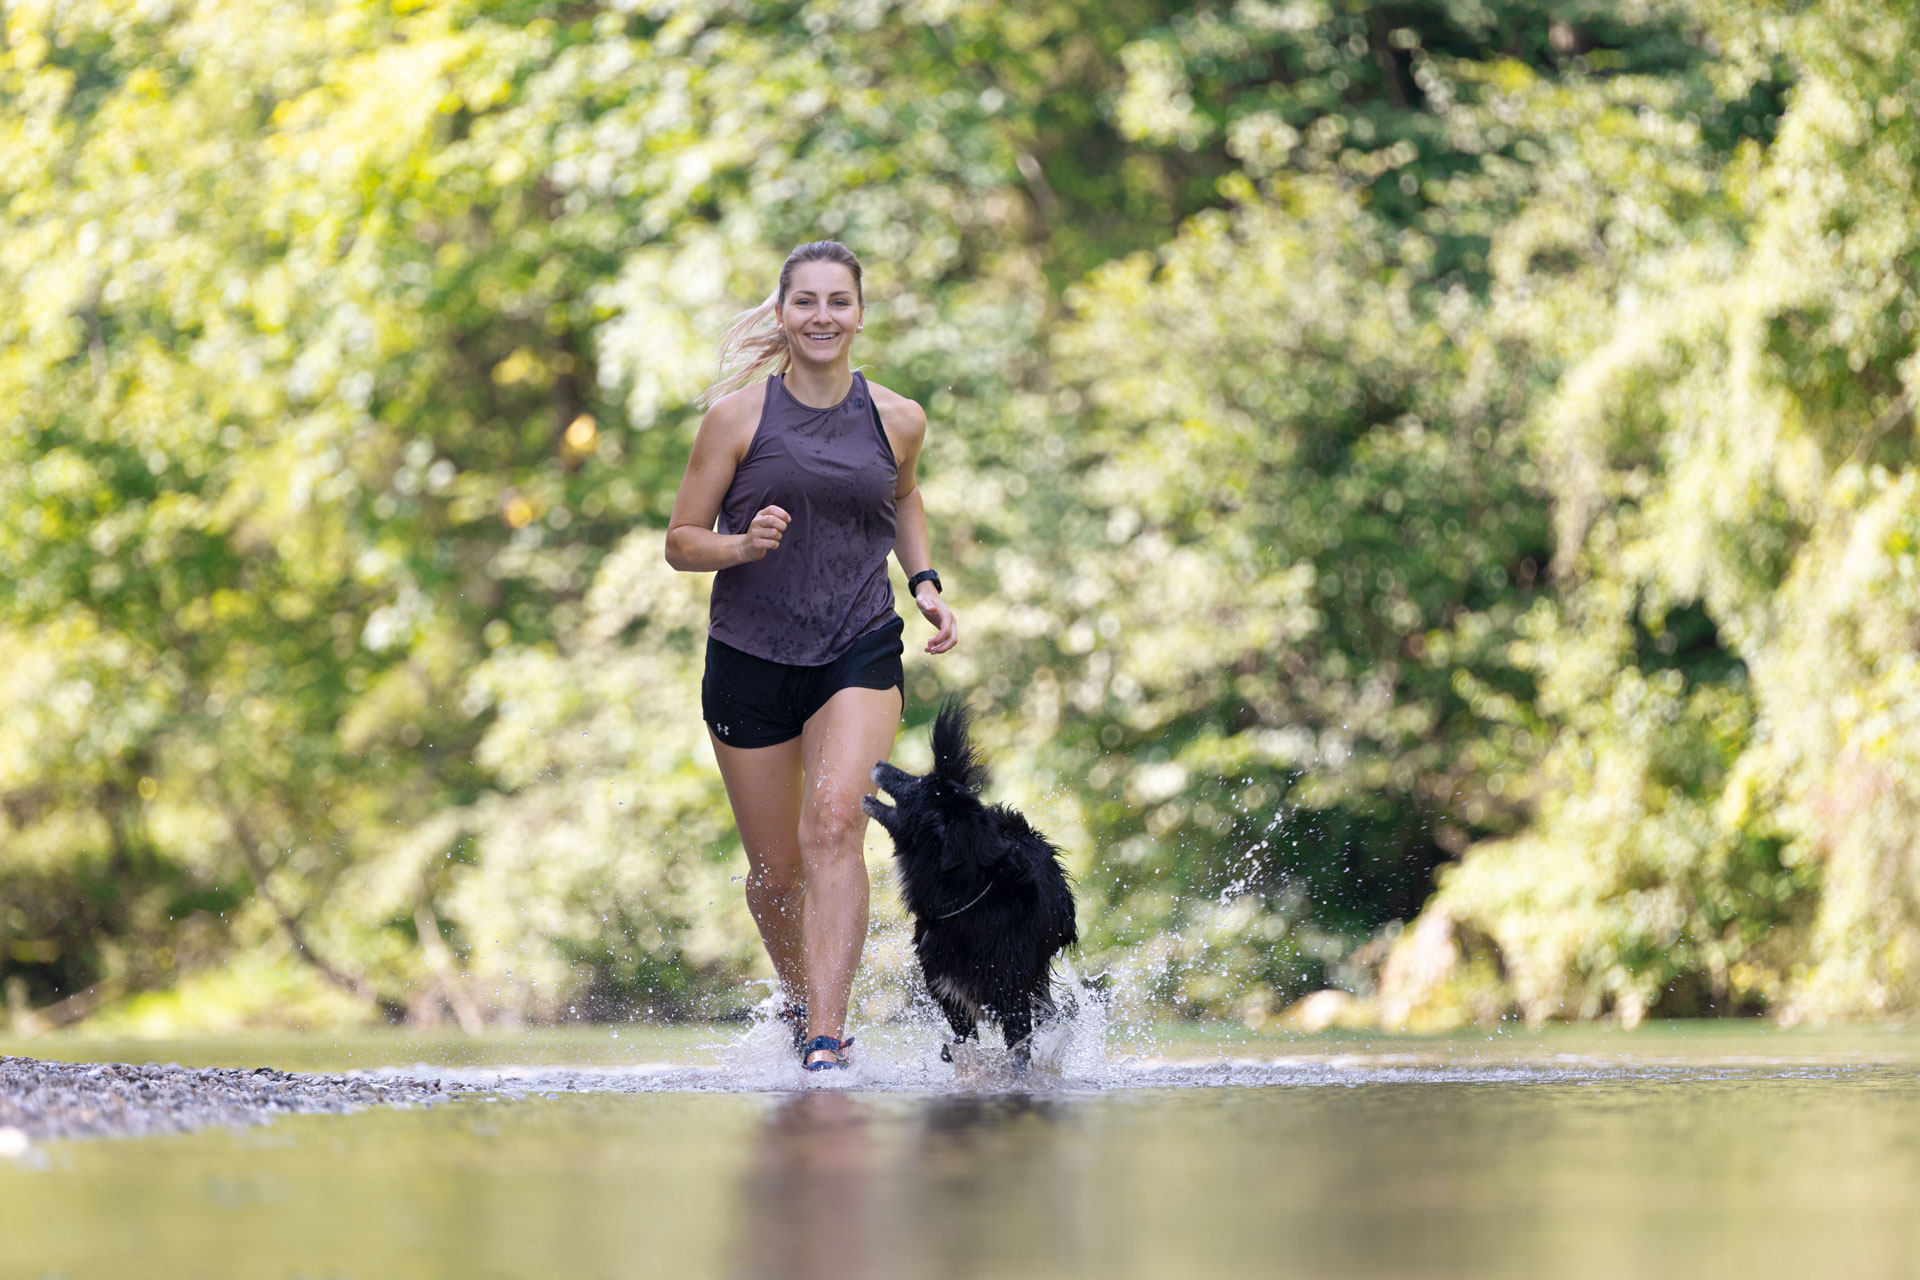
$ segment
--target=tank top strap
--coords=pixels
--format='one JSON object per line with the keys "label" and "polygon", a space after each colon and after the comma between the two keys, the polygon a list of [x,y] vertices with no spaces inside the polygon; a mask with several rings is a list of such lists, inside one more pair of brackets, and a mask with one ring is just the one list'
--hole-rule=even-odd
{"label": "tank top strap", "polygon": [[898,459],[878,410],[877,399],[873,394],[871,384],[862,373],[856,371],[854,375],[867,408],[867,416],[870,420],[887,457],[898,465]]}

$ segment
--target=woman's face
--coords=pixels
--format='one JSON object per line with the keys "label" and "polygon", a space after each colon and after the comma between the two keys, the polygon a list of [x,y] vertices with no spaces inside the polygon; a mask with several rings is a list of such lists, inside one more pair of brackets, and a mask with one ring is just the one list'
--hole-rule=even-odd
{"label": "woman's face", "polygon": [[845,358],[854,334],[861,323],[862,311],[852,270],[838,262],[812,261],[795,266],[779,316],[795,361],[826,365]]}

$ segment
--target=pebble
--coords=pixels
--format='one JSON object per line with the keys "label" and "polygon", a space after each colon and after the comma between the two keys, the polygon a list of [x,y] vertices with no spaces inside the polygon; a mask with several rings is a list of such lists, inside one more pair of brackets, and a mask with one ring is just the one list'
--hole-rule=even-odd
{"label": "pebble", "polygon": [[238,1126],[267,1123],[277,1116],[296,1113],[348,1113],[374,1105],[400,1106],[431,1105],[477,1089],[472,1085],[399,1076],[311,1075],[270,1069],[188,1068],[173,1065],[67,1063],[0,1055],[0,1158],[22,1156],[39,1140],[180,1132],[210,1125]]}

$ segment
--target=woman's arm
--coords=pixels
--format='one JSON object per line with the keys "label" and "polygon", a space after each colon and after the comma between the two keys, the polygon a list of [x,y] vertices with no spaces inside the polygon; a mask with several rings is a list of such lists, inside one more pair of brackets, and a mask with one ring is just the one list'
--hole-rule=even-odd
{"label": "woman's arm", "polygon": [[753,518],[746,533],[728,535],[717,533],[714,527],[724,498],[757,424],[764,385],[731,394],[714,405],[703,418],[669,520],[664,557],[675,570],[706,573],[761,559],[779,546],[791,516],[778,506],[763,507]]}
{"label": "woman's arm", "polygon": [[[883,397],[876,395],[875,400],[896,455],[898,474],[895,494],[896,512],[895,556],[908,577],[932,567],[924,504],[916,479],[917,459],[925,437],[926,423],[924,412],[917,403],[889,392]],[[915,603],[937,633],[924,646],[929,654],[945,653],[957,644],[957,620],[932,582],[922,582],[915,591]]]}

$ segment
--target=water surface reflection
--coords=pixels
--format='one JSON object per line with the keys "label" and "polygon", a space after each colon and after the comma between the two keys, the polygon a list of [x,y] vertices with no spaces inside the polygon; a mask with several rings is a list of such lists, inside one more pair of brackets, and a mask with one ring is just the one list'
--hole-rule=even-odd
{"label": "water surface reflection", "polygon": [[1555,1055],[1555,1041],[1422,1063],[1381,1055],[1193,1073],[1141,1072],[1156,1087],[1064,1086],[1033,1093],[884,1088],[718,1089],[708,1074],[675,1091],[654,1074],[515,1074],[512,1093],[422,1110],[300,1117],[244,1133],[206,1132],[161,1140],[51,1144],[39,1168],[0,1161],[0,1275],[172,1277],[597,1277],[988,1278],[1347,1278],[1920,1275],[1920,1067],[1897,1052],[1860,1066],[1837,1054],[1785,1060],[1775,1039],[1724,1040],[1689,1063],[1671,1038],[1648,1055]]}
{"label": "water surface reflection", "polygon": [[844,1280],[847,1275],[917,1275],[935,1280],[978,1274],[984,1256],[998,1252],[995,1241],[1016,1243],[1027,1264],[1069,1265],[1081,1252],[1087,1207],[1071,1182],[1073,1103],[1059,1096],[1015,1093],[940,1095],[882,1101],[857,1094],[824,1090],[787,1096],[771,1104],[756,1136],[728,1233],[740,1252],[735,1277],[791,1276],[798,1280]]}
{"label": "water surface reflection", "polygon": [[873,1139],[872,1127],[855,1097],[843,1092],[822,1090],[777,1100],[756,1134],[739,1195],[740,1210],[729,1223],[729,1235],[741,1252],[731,1274],[742,1278],[785,1275],[795,1280],[831,1280],[868,1273],[867,1242],[861,1226],[870,1213],[872,1171],[868,1145]]}

